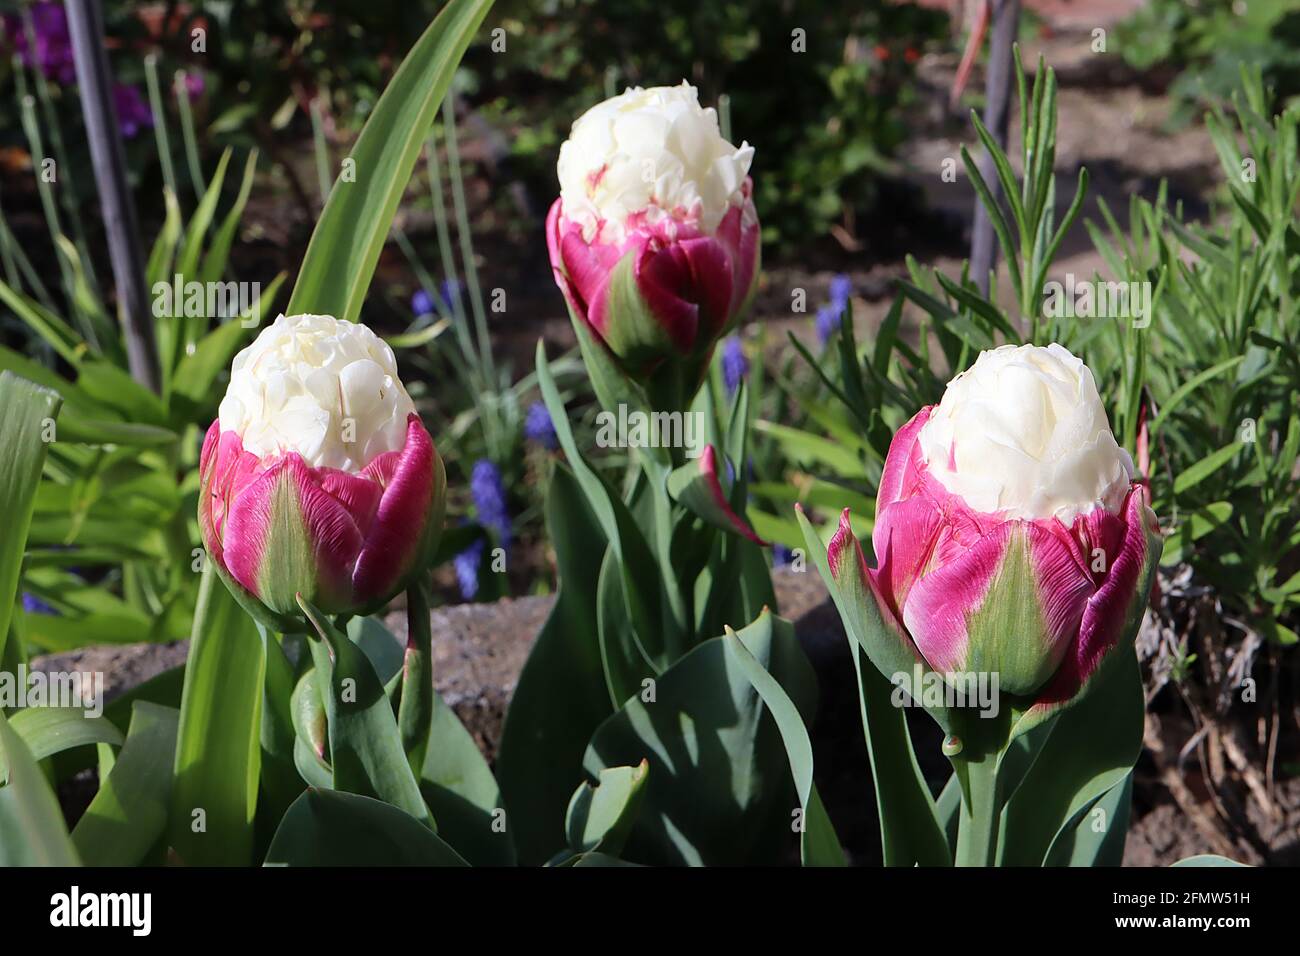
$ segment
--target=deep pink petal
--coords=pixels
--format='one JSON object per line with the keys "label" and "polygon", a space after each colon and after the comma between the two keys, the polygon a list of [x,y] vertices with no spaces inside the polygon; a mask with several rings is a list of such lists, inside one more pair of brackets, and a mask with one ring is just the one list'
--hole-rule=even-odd
{"label": "deep pink petal", "polygon": [[357,523],[344,503],[333,497],[324,487],[322,470],[311,468],[296,454],[289,454],[289,478],[296,484],[300,509],[315,559],[318,588],[316,601],[324,610],[341,611],[352,605],[351,586],[352,571],[362,546],[363,538]]}
{"label": "deep pink petal", "polygon": [[741,307],[753,284],[758,266],[760,251],[760,228],[750,195],[753,183],[747,178],[745,185],[745,204],[732,207],[723,218],[715,234],[717,239],[726,249],[732,264],[732,294],[727,313],[733,318]]}
{"label": "deep pink petal", "polygon": [[353,590],[358,602],[362,604],[384,598],[397,587],[424,543],[433,503],[435,459],[435,450],[431,439],[417,415],[411,414],[408,419],[406,442],[395,463],[390,460],[375,468],[375,474],[387,471],[387,478],[376,516],[359,555],[352,577]]}
{"label": "deep pink petal", "polygon": [[925,497],[915,497],[891,503],[878,511],[872,533],[872,540],[877,566],[875,577],[882,593],[890,608],[900,620],[909,591],[931,563],[934,548],[943,529],[941,512]]}
{"label": "deep pink petal", "polygon": [[956,559],[935,569],[914,582],[903,605],[903,620],[908,631],[928,663],[937,671],[946,672],[964,670],[969,653],[968,617],[984,603],[990,586],[1001,567],[1016,525],[1007,521]]}
{"label": "deep pink petal", "polygon": [[1146,505],[1143,488],[1136,487],[1129,492],[1125,507],[1123,542],[1104,582],[1088,602],[1083,614],[1078,636],[1053,678],[1038,696],[1036,707],[1049,707],[1067,702],[1075,697],[1109,652],[1117,646],[1135,602],[1145,603],[1149,595],[1135,593],[1149,563],[1153,542],[1158,534],[1154,516]]}
{"label": "deep pink petal", "polygon": [[651,310],[667,331],[674,344],[684,352],[691,352],[713,341],[720,334],[728,319],[733,289],[732,263],[725,248],[715,239],[708,237],[695,237],[674,242],[661,248],[654,244],[647,244],[637,262],[636,275],[639,290]]}
{"label": "deep pink petal", "polygon": [[877,510],[878,514],[890,503],[912,496],[915,492],[923,465],[918,438],[921,429],[929,419],[933,406],[926,406],[896,432],[890,444],[879,485],[877,500]]}
{"label": "deep pink petal", "polygon": [[[363,538],[368,534],[374,522],[385,485],[371,477],[351,474],[337,469],[321,468],[316,470],[318,482],[323,491],[339,502],[351,517]],[[396,452],[387,454],[396,457]]]}
{"label": "deep pink petal", "polygon": [[736,533],[761,546],[767,546],[768,542],[758,537],[745,521],[736,514],[729,504],[723,491],[717,467],[717,460],[713,445],[709,444],[702,451],[699,462],[700,471],[707,481],[710,494],[715,506],[725,515],[730,525]]}
{"label": "deep pink petal", "polygon": [[1096,590],[1091,577],[1079,563],[1069,535],[1055,531],[1062,526],[1054,519],[1024,523],[1031,563],[1035,574],[1038,600],[1047,630],[1043,652],[1048,658],[1063,659],[1076,638],[1085,609]]}

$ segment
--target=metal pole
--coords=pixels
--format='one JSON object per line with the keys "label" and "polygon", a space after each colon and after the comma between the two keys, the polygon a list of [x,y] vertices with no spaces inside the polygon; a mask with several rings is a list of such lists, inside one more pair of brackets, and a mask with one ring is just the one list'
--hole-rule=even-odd
{"label": "metal pole", "polygon": [[[1013,81],[1013,46],[1017,37],[1021,5],[1019,0],[988,0],[993,5],[992,26],[986,84],[986,108],[983,121],[995,141],[1004,149],[1007,143],[1011,92]],[[997,246],[992,223],[981,202],[976,196],[971,247],[971,273],[981,293],[988,296],[990,288],[990,272],[997,263]],[[992,157],[986,153],[979,160],[979,170],[997,202],[1002,202],[1001,189]]]}
{"label": "metal pole", "polygon": [[124,147],[120,135],[113,95],[113,82],[103,41],[104,29],[99,0],[68,0],[66,5],[82,107],[109,249],[131,377],[155,392],[160,392],[160,370],[151,312],[144,283],[144,264],[134,206],[127,182]]}

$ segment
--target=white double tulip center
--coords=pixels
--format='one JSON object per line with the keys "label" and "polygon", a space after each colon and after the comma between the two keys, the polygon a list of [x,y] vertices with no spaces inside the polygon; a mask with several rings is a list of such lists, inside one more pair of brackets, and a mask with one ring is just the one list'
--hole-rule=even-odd
{"label": "white double tulip center", "polygon": [[403,448],[409,415],[415,408],[399,378],[392,349],[366,326],[321,315],[281,316],[234,358],[230,383],[219,410],[220,430],[238,432],[245,450],[263,458],[291,451],[299,453],[308,465],[358,472],[381,453]]}
{"label": "white double tulip center", "polygon": [[918,437],[929,473],[977,512],[1003,512],[1007,518],[1034,519],[1056,517],[1069,526],[1075,518],[1101,506],[1118,513],[1133,479],[1133,459],[1115,441],[1090,368],[1055,342],[1047,347],[1007,345],[981,354],[972,367],[952,380]]}
{"label": "white double tulip center", "polygon": [[730,206],[743,203],[743,185],[753,158],[753,148],[744,143],[737,148],[722,137],[715,110],[699,106],[697,90],[684,82],[677,87],[632,88],[591,108],[574,123],[569,138],[561,147],[558,166],[563,211],[567,220],[581,224],[585,240],[617,243],[625,237],[631,216],[639,215],[651,227],[668,218],[690,223],[706,234],[713,234]]}

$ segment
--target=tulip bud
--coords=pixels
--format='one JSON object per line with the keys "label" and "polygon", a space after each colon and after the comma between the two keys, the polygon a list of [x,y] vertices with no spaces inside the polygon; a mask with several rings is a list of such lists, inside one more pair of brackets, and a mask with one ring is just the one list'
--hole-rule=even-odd
{"label": "tulip bud", "polygon": [[255,615],[267,608],[276,624],[297,616],[296,593],[329,613],[360,613],[380,607],[423,568],[440,532],[445,502],[445,477],[442,462],[398,376],[393,351],[367,327],[327,316],[281,316],[234,358],[230,384],[201,450],[199,523],[206,549],[234,593]]}
{"label": "tulip bud", "polygon": [[[1162,544],[1155,519],[1135,478],[1132,460],[1114,439],[1090,369],[1060,345],[1006,347],[982,353],[972,367],[951,381],[939,405],[924,408],[894,436],[883,470],[872,539],[879,567],[868,571],[860,553],[853,566],[866,575],[881,613],[934,671],[946,674],[995,672],[1002,692],[1025,697],[1047,709],[1074,700],[1104,657],[1122,641],[1133,640]],[[856,543],[845,519],[830,546],[830,564],[837,580],[850,567],[845,548]]]}
{"label": "tulip bud", "polygon": [[577,120],[561,150],[558,166],[561,194],[551,208],[547,223],[548,248],[555,276],[575,316],[586,324],[632,377],[643,380],[666,363],[681,365],[690,392],[697,388],[716,341],[733,326],[754,295],[760,255],[759,226],[747,174],[754,150],[744,143],[737,149],[721,137],[714,109],[701,109],[695,89],[685,83],[677,87],[635,88],[595,106]]}

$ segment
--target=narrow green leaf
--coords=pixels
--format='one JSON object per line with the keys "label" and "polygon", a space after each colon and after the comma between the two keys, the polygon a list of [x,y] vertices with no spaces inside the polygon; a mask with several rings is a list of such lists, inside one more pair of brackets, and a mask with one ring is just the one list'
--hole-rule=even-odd
{"label": "narrow green leaf", "polygon": [[33,503],[47,450],[47,423],[54,421],[62,402],[58,394],[22,379],[7,370],[0,373],[0,474],[0,515],[4,516],[6,530],[0,537],[0,653],[5,645],[18,586],[19,575],[33,510]]}
{"label": "narrow green leaf", "polygon": [[220,580],[210,561],[200,582],[184,682],[175,757],[175,779],[171,798],[170,843],[187,865],[246,865],[252,861],[253,825],[260,767],[260,728],[265,655],[256,627]]}

